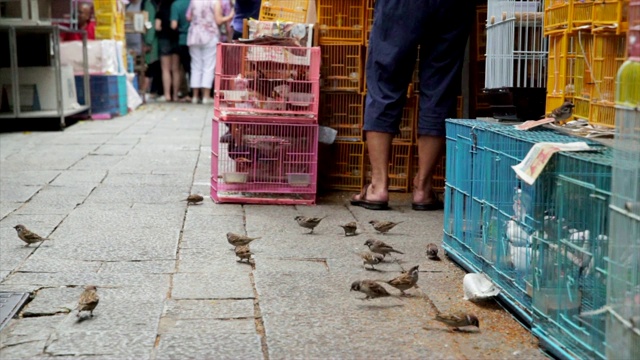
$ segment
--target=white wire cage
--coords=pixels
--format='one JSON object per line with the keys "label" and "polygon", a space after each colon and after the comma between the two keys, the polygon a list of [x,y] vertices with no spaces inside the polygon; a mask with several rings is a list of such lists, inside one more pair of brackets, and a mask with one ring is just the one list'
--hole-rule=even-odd
{"label": "white wire cage", "polygon": [[[548,46],[543,27],[544,11],[543,1],[489,0],[487,10],[487,33],[486,45],[485,92],[499,96],[492,96],[491,104],[494,111],[494,117],[511,119],[544,115],[544,108],[546,87]],[[500,110],[497,115],[496,109]]]}

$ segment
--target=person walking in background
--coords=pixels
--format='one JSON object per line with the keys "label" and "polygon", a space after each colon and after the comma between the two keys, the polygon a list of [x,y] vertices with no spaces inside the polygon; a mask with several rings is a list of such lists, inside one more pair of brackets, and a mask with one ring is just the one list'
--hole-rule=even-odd
{"label": "person walking in background", "polygon": [[[141,85],[141,92],[143,96],[143,101],[146,101],[147,93],[150,89],[154,78],[161,77],[158,43],[155,27],[151,27],[145,32],[144,37],[143,52],[144,52],[146,68],[145,71],[145,75]],[[158,5],[156,0],[145,0],[142,9],[147,12],[148,16],[149,22],[155,23],[157,9]]]}
{"label": "person walking in background", "polygon": [[[191,58],[189,52],[189,48],[187,45],[187,37],[190,24],[186,17],[186,14],[190,4],[190,0],[175,0],[171,7],[171,14],[170,18],[171,22],[171,28],[179,33],[178,42],[178,55],[184,72],[189,82],[190,78],[190,68]],[[188,95],[186,101],[190,100]],[[182,75],[181,78],[185,78]]]}
{"label": "person walking in background", "polygon": [[189,47],[191,58],[191,87],[193,90],[193,97],[192,102],[196,104],[201,93],[202,95],[202,104],[212,104],[211,89],[213,83],[216,61],[216,47],[219,41],[219,26],[233,18],[234,14],[233,11],[226,17],[221,16],[222,12],[221,6],[219,0],[192,0],[186,15],[187,19],[191,22],[187,38],[187,44]]}
{"label": "person walking in background", "polygon": [[261,0],[236,0],[234,7],[235,15],[232,22],[233,31],[233,35],[232,39],[236,40],[241,38],[243,34],[243,20],[252,18],[255,19],[259,18],[261,4]]}
{"label": "person walking in background", "polygon": [[[232,40],[234,29],[233,31],[232,23],[233,19],[229,19],[229,20],[225,22],[219,26],[220,36],[219,43],[227,43]],[[221,17],[227,17],[233,11],[234,7],[234,2],[230,0],[220,0]]]}
{"label": "person walking in background", "polygon": [[466,0],[426,0],[422,1],[408,0],[376,0],[373,25],[370,37],[366,69],[367,96],[365,101],[364,130],[372,169],[371,184],[365,185],[360,193],[352,197],[351,204],[373,210],[383,210],[388,208],[388,168],[392,139],[399,130],[399,123],[420,45],[419,79],[420,83],[418,134],[419,169],[413,181],[413,194],[412,209],[421,211],[444,208],[432,192],[431,176],[442,155],[445,139],[445,118],[455,115],[456,99],[460,88],[462,67],[466,45],[474,12],[475,2]]}
{"label": "person walking in background", "polygon": [[180,67],[180,60],[178,54],[178,32],[172,29],[170,25],[171,6],[175,0],[159,0],[158,8],[155,21],[155,29],[157,34],[161,66],[164,95],[157,100],[160,101],[177,101],[181,78]]}

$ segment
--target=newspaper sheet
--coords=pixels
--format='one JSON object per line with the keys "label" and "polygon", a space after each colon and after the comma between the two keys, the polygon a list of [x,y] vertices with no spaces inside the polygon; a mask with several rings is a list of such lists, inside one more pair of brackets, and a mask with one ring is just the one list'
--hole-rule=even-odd
{"label": "newspaper sheet", "polygon": [[544,143],[538,143],[533,146],[521,163],[511,167],[515,170],[516,175],[528,184],[532,185],[540,174],[554,153],[561,151],[582,151],[595,150],[588,146],[586,142],[558,143],[542,142]]}

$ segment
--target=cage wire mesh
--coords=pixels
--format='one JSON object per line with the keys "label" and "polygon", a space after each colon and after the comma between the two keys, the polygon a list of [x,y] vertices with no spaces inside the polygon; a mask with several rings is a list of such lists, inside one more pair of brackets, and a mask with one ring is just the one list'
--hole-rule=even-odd
{"label": "cage wire mesh", "polygon": [[612,190],[612,199],[610,207],[610,235],[612,240],[609,244],[608,264],[607,303],[608,316],[606,318],[606,353],[609,358],[620,358],[629,359],[640,358],[640,60],[632,58],[624,63],[618,73],[618,82],[616,92],[616,126]]}
{"label": "cage wire mesh", "polygon": [[546,70],[547,44],[542,27],[543,23],[543,10],[541,1],[489,0],[487,14],[487,53],[485,86],[489,89],[508,87],[540,88],[546,86]]}

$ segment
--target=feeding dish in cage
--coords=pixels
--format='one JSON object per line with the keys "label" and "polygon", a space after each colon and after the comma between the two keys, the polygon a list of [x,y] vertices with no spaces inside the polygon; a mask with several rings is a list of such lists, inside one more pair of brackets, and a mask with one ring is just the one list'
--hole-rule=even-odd
{"label": "feeding dish in cage", "polygon": [[299,187],[303,187],[308,186],[311,182],[311,176],[308,174],[288,174],[288,181],[289,185]]}
{"label": "feeding dish in cage", "polygon": [[247,183],[248,173],[236,172],[226,172],[228,173],[223,173],[223,180],[224,182],[229,184],[234,183]]}

